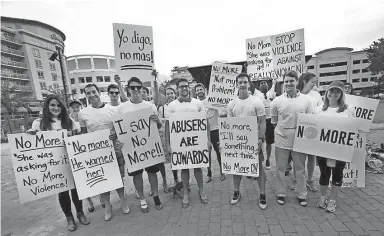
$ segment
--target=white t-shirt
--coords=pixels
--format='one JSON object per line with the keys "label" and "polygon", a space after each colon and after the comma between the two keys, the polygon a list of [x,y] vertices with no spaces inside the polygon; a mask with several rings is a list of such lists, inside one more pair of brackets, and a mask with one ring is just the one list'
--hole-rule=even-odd
{"label": "white t-shirt", "polygon": [[168,110],[171,115],[171,113],[188,112],[205,112],[204,106],[202,102],[201,101],[197,99],[191,98],[191,101],[189,102],[181,102],[177,99],[171,102],[168,106]]}
{"label": "white t-shirt", "polygon": [[147,108],[151,108],[155,115],[158,115],[157,109],[154,103],[149,102],[144,100],[140,103],[132,103],[129,99],[128,101],[120,105],[117,109],[116,113],[119,114],[123,114],[129,112],[131,112]]}
{"label": "white t-shirt", "polygon": [[211,131],[219,129],[218,121],[219,117],[219,111],[216,109],[209,108],[208,98],[207,97],[203,100],[201,100],[204,106],[204,108],[206,112],[206,117],[207,117],[210,130]]}
{"label": "white t-shirt", "polygon": [[116,112],[116,107],[114,107],[108,104],[104,104],[101,108],[94,108],[90,105],[79,112],[79,118],[80,126],[83,127],[87,128],[88,133],[89,132],[93,132],[106,129],[112,130],[113,126],[112,120],[111,118]]}
{"label": "white t-shirt", "polygon": [[337,111],[339,108],[338,107],[334,108],[328,107],[327,110],[323,111],[321,107],[316,108],[315,112],[317,115],[328,116],[334,116],[350,118],[356,118],[354,109],[352,106],[348,105],[347,109],[346,109],[342,112],[337,112]]}
{"label": "white t-shirt", "polygon": [[[57,118],[52,118],[53,122],[54,121],[51,125],[52,130],[59,130],[63,129],[62,127],[61,120],[60,120]],[[32,129],[30,130],[41,131],[40,125],[41,121],[41,118],[37,118],[39,119],[34,120],[32,124]],[[80,127],[78,122],[75,122],[71,117],[70,119],[72,120],[73,128],[72,126],[72,131],[75,130],[79,131],[80,133]]]}
{"label": "white t-shirt", "polygon": [[250,96],[246,99],[241,99],[237,97],[229,103],[227,109],[227,113],[228,117],[243,117],[256,116],[258,117],[265,116],[265,110],[263,102],[261,100],[254,96]]}
{"label": "white t-shirt", "polygon": [[312,90],[310,91],[306,94],[304,94],[313,100],[313,104],[314,108],[321,107],[323,106],[323,101],[321,96],[319,92]]}
{"label": "white t-shirt", "polygon": [[[270,111],[270,106],[275,96],[274,95],[272,92],[270,93],[271,90],[266,93],[266,97],[265,98],[264,94],[256,89],[255,90],[254,96],[258,98],[263,102],[265,110],[266,118],[266,119],[270,119],[271,118]],[[259,92],[256,92],[257,91]]]}

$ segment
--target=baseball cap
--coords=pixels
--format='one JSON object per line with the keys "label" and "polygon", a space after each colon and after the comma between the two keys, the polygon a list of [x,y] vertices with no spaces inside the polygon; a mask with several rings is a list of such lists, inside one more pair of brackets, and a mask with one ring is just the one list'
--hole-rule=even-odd
{"label": "baseball cap", "polygon": [[343,91],[345,90],[343,90],[344,88],[344,83],[343,83],[340,81],[333,81],[329,86],[327,90],[329,90],[333,88],[337,88]]}
{"label": "baseball cap", "polygon": [[78,100],[74,100],[69,103],[69,107],[70,107],[74,104],[79,104],[81,106],[82,105],[81,102],[77,101]]}

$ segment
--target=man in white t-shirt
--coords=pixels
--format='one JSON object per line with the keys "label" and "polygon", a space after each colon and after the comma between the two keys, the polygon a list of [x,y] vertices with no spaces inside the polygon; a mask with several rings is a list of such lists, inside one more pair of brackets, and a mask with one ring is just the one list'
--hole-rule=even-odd
{"label": "man in white t-shirt", "polygon": [[[179,97],[168,105],[168,110],[170,114],[182,112],[205,112],[204,106],[201,101],[190,97],[190,90],[188,80],[184,78],[178,80],[176,84],[179,93]],[[203,174],[201,168],[194,168],[194,173],[199,189],[199,194],[201,202],[205,204],[208,203],[208,199],[205,193],[203,185]],[[182,169],[181,172],[181,176],[182,178],[184,195],[183,200],[183,208],[187,208],[189,205],[189,191],[187,186],[189,186],[189,169]],[[170,136],[168,131],[168,140],[170,140]],[[208,143],[209,147],[210,149],[210,145]],[[172,151],[169,152],[172,153]]]}
{"label": "man in white t-shirt", "polygon": [[[114,143],[117,161],[118,163],[121,176],[124,178],[124,166],[125,164],[124,157],[119,153],[118,148],[119,144],[116,143],[116,139],[112,137],[114,136],[113,125],[111,118],[116,112],[115,108],[108,104],[102,104],[100,97],[100,91],[97,85],[93,84],[87,84],[84,89],[85,93],[90,105],[79,112],[79,121],[81,128],[82,133],[93,132],[106,129],[111,130],[111,137]],[[110,191],[105,193],[101,194],[103,201],[105,205],[105,213],[104,220],[109,221],[112,217],[112,206],[110,200]],[[125,198],[124,191],[124,187],[116,190],[120,198],[121,202],[122,209],[125,214],[129,214],[130,210]]]}
{"label": "man in white t-shirt", "polygon": [[[222,173],[221,158],[219,146],[219,128],[218,121],[219,117],[219,113],[218,109],[208,108],[208,101],[206,95],[206,91],[205,87],[202,83],[198,83],[195,85],[195,89],[197,97],[203,104],[205,109],[208,122],[208,126],[210,131],[210,140],[213,147],[216,153],[220,168],[220,179],[221,181],[225,180],[225,175]],[[208,167],[208,171],[207,176],[208,177],[207,182],[208,183],[212,181],[212,174],[211,167]],[[211,158],[211,151],[210,153],[210,166],[212,161]]]}
{"label": "man in white t-shirt", "polygon": [[[266,128],[265,109],[262,101],[254,96],[248,94],[248,90],[251,85],[251,81],[249,76],[245,73],[242,73],[236,76],[236,85],[239,91],[238,97],[229,103],[227,109],[227,113],[228,117],[256,117],[255,123],[256,121],[258,124],[258,135],[259,139],[258,146],[259,153],[261,152],[261,145],[264,140]],[[258,156],[259,158],[259,177],[257,178],[260,191],[259,203],[259,207],[263,210],[267,208],[267,203],[265,191],[266,179],[266,175],[262,164],[263,160],[263,156],[259,154]],[[234,204],[233,205],[238,203],[241,197],[240,190],[240,184],[242,179],[242,175],[233,175],[234,189],[234,194],[230,204]]]}
{"label": "man in white t-shirt", "polygon": [[307,206],[307,195],[305,171],[306,154],[293,151],[293,147],[294,137],[297,126],[297,118],[299,113],[303,113],[312,114],[314,110],[311,99],[305,95],[301,94],[296,88],[297,84],[298,76],[295,71],[288,71],[283,76],[285,91],[282,95],[275,98],[271,105],[271,123],[275,125],[275,150],[277,175],[276,182],[277,202],[281,205],[285,204],[286,190],[286,185],[284,180],[285,176],[285,171],[289,156],[291,154],[295,170],[297,183],[296,182],[295,192],[301,206]]}
{"label": "man in white t-shirt", "polygon": [[[136,77],[132,77],[128,82],[128,90],[131,95],[130,99],[126,102],[121,104],[117,109],[117,114],[123,114],[128,112],[132,112],[143,109],[148,108],[152,108],[153,114],[149,118],[151,120],[156,122],[159,128],[161,127],[161,123],[158,117],[157,108],[153,103],[143,100],[141,95],[141,91],[143,88],[143,84],[140,79]],[[148,179],[151,187],[151,191],[155,204],[156,209],[160,210],[162,209],[162,205],[158,195],[158,183],[157,172],[159,172],[159,166],[163,163],[160,163],[146,168],[145,169],[148,175]],[[140,205],[141,209],[144,213],[148,213],[148,207],[143,190],[143,176],[142,178],[143,169],[128,173],[129,176],[133,176],[133,182],[138,195],[140,199]]]}

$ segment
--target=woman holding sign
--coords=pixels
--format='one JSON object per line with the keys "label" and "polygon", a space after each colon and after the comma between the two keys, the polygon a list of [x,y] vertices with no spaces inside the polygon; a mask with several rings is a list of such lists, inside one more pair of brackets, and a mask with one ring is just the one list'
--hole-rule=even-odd
{"label": "woman holding sign", "polygon": [[[317,203],[317,207],[322,208],[331,213],[335,212],[336,208],[336,198],[340,190],[343,180],[343,171],[345,167],[346,163],[342,161],[337,160],[329,159],[325,157],[317,157],[320,170],[320,178],[319,180],[321,195]],[[349,106],[345,103],[345,95],[343,83],[339,81],[333,81],[330,85],[325,94],[323,107],[316,110],[316,114],[320,115],[331,116],[346,117],[351,118],[355,117],[354,108]],[[328,201],[326,197],[330,179],[331,174],[332,176],[331,198]]]}
{"label": "woman holding sign", "polygon": [[[59,96],[55,95],[49,95],[44,102],[43,110],[43,114],[41,119],[37,119],[33,122],[31,130],[26,132],[33,134],[39,131],[57,130],[66,129],[67,131],[67,135],[71,136],[77,133],[81,129],[76,124],[74,120],[70,118],[67,110],[62,100]],[[71,206],[71,198],[69,192],[67,191],[59,193],[59,202],[62,209],[67,219],[68,226],[68,230],[73,231],[77,229],[76,224],[72,213]],[[87,226],[90,222],[85,215],[83,211],[82,201],[79,199],[78,194],[76,188],[71,190],[72,201],[75,206],[77,213],[77,217],[80,223]]]}

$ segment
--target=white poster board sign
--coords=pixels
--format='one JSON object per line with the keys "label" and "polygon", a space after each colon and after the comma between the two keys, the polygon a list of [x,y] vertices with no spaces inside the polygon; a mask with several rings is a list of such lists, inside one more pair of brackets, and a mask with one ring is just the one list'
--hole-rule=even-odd
{"label": "white poster board sign", "polygon": [[233,65],[221,63],[215,63],[212,65],[211,76],[207,100],[208,108],[221,109],[221,110],[226,109],[229,102],[233,100],[237,96],[236,81],[236,76],[241,73],[242,67],[241,65]]}
{"label": "white poster board sign", "polygon": [[207,136],[208,128],[207,120],[204,112],[185,112],[181,113],[177,113],[171,114],[169,119],[171,151],[172,158],[171,159],[172,170],[184,169],[201,168],[209,167],[208,135]]}
{"label": "white poster board sign", "polygon": [[305,72],[305,52],[304,29],[296,30],[279,34],[248,39],[246,40],[247,62],[248,66],[247,71],[253,81],[258,80],[264,77],[278,78],[278,81],[282,81],[284,73],[290,70],[294,70],[300,75]]}
{"label": "white poster board sign", "polygon": [[365,132],[369,132],[371,126],[377,109],[378,108],[379,100],[377,99],[371,99],[369,98],[352,95],[346,95],[346,103],[349,105],[353,106],[355,109],[355,115],[359,122],[359,130],[361,130]]}
{"label": "white poster board sign", "polygon": [[300,113],[298,117],[293,148],[293,151],[324,157],[347,162],[351,162],[353,157],[355,142],[356,144],[356,136],[358,133],[354,119],[343,117],[325,116],[309,114],[304,114]]}
{"label": "white poster board sign", "polygon": [[347,163],[343,172],[343,182],[342,187],[365,187],[365,158],[366,152],[365,148],[367,139],[367,133],[361,132],[359,132],[356,137],[355,147],[352,161],[351,163]]}
{"label": "white poster board sign", "polygon": [[151,26],[145,26],[125,24],[113,23],[113,31],[115,55],[115,66],[117,74],[119,75],[122,81],[127,81],[132,77],[138,77],[142,82],[155,80],[151,74],[154,67],[154,56],[153,33]]}
{"label": "white poster board sign", "polygon": [[150,115],[153,115],[153,110],[150,108],[145,108],[137,111],[120,114],[113,116],[113,122],[118,138],[118,140],[124,144],[122,150],[126,162],[126,166],[128,173],[134,172],[159,163],[165,162],[165,158],[157,124],[149,119]]}
{"label": "white poster board sign", "polygon": [[219,128],[222,164],[222,169],[223,173],[228,174],[249,176],[258,177],[259,175],[259,158],[258,135],[258,125],[255,117],[233,117],[229,118],[219,118]]}
{"label": "white poster board sign", "polygon": [[64,144],[64,139],[67,134],[62,131],[44,131],[34,135],[23,133],[8,135],[12,160],[20,201],[21,203],[25,203],[73,189],[75,187],[73,178]]}
{"label": "white poster board sign", "polygon": [[112,140],[108,139],[111,131],[107,129],[75,136],[69,137],[66,140],[67,151],[70,159],[70,164],[78,193],[79,199],[83,199],[94,196],[123,187],[123,184]]}

